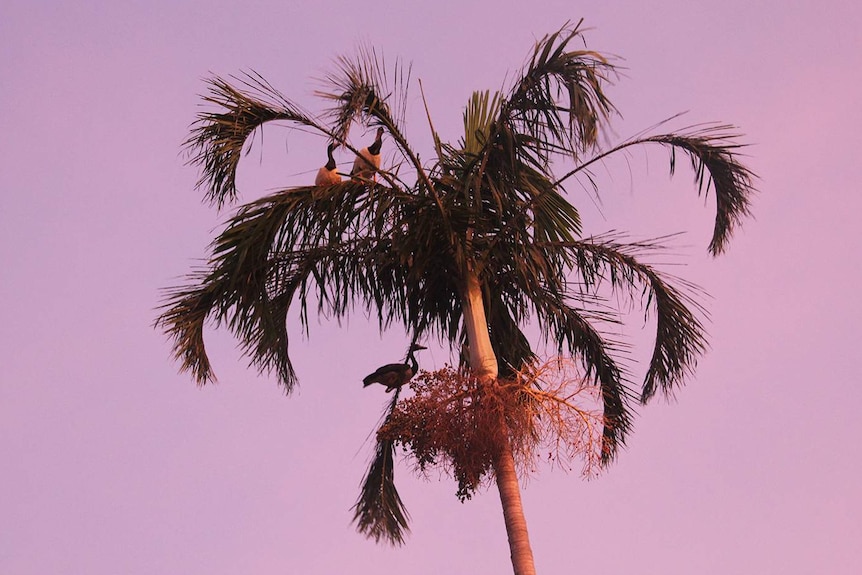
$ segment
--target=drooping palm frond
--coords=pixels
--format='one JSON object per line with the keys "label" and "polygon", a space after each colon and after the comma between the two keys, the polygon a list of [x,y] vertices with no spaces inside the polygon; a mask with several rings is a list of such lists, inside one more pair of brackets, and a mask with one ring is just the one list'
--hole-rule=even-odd
{"label": "drooping palm frond", "polygon": [[536,357],[529,340],[523,332],[519,324],[527,317],[523,306],[509,300],[504,299],[507,295],[496,285],[491,285],[486,296],[488,325],[491,336],[491,343],[497,358],[500,377],[505,378],[511,378],[526,366],[531,364]]}
{"label": "drooping palm frond", "polygon": [[208,318],[211,314],[222,291],[222,286],[214,282],[208,283],[204,281],[209,273],[205,270],[187,277],[191,287],[182,287],[169,290],[162,306],[165,310],[155,322],[156,327],[162,327],[173,343],[173,359],[180,361],[180,372],[190,372],[195,381],[200,385],[216,380],[206,349],[204,339],[204,328]]}
{"label": "drooping palm frond", "polygon": [[670,154],[670,175],[675,173],[677,151],[685,153],[691,161],[699,194],[707,195],[712,186],[716,200],[716,215],[713,235],[707,250],[715,256],[724,251],[734,230],[742,223],[743,218],[750,215],[750,204],[754,191],[755,174],[740,162],[737,153],[744,146],[735,142],[739,138],[732,125],[717,125],[694,126],[680,132],[633,138],[599,154],[578,166],[557,180],[556,185],[577,174],[585,172],[591,165],[619,152],[635,146],[653,143],[668,147]]}
{"label": "drooping palm frond", "polygon": [[575,26],[565,25],[559,30],[541,39],[536,45],[533,53],[508,98],[500,119],[501,124],[508,124],[516,128],[515,132],[529,136],[535,143],[532,147],[542,161],[547,162],[546,151],[555,150],[573,154],[587,149],[596,143],[601,123],[614,111],[614,107],[604,94],[603,84],[609,82],[609,75],[614,74],[614,66],[600,53],[588,50],[569,50],[572,41],[582,36],[581,20]]}
{"label": "drooping palm frond", "polygon": [[542,38],[536,45],[528,62],[517,77],[511,90],[501,106],[483,154],[483,167],[489,163],[513,164],[516,160],[546,174],[552,153],[576,157],[596,144],[602,122],[615,110],[605,94],[603,86],[616,69],[604,56],[594,51],[570,49],[570,42],[582,36],[581,21],[572,26],[568,23],[559,30]]}
{"label": "drooping palm frond", "polygon": [[[382,540],[387,541],[393,545],[402,545],[405,535],[409,530],[409,516],[394,483],[394,461],[395,441],[390,437],[381,437],[378,432],[375,453],[363,480],[359,498],[353,508],[354,514],[353,520],[359,532],[378,542]],[[397,389],[389,403],[381,428],[387,424],[392,416],[398,401],[400,389]]]}
{"label": "drooping palm frond", "polygon": [[[613,316],[577,309],[548,293],[542,301],[531,297],[531,304],[536,307],[535,315],[546,339],[552,340],[557,347],[558,353],[572,354],[578,359],[586,379],[599,386],[603,415],[602,422],[601,463],[606,466],[614,459],[631,428],[633,405],[636,401],[636,396],[631,389],[627,372],[619,364],[615,356],[621,355],[625,350],[620,342],[610,341],[593,326],[593,322],[614,323]],[[492,311],[489,315],[489,326],[495,351],[501,366],[500,375],[507,377],[529,366],[537,356],[512,315],[511,310],[504,305],[494,307],[492,298]]]}
{"label": "drooping palm frond", "polygon": [[209,92],[202,100],[218,107],[218,111],[200,113],[184,146],[190,157],[189,163],[200,167],[202,174],[196,187],[204,190],[206,200],[220,208],[227,202],[232,202],[237,198],[236,179],[237,168],[247,141],[251,134],[265,123],[279,120],[286,121],[309,127],[324,135],[332,136],[328,129],[291,101],[255,72],[232,78],[240,88],[217,76],[207,80]]}
{"label": "drooping palm frond", "polygon": [[629,373],[619,362],[626,359],[627,349],[623,342],[610,338],[602,332],[619,322],[615,309],[603,305],[603,299],[588,291],[572,293],[565,278],[568,271],[577,264],[576,258],[567,242],[548,243],[531,242],[529,249],[511,250],[512,260],[499,258],[489,263],[483,280],[489,292],[486,298],[491,339],[503,374],[525,368],[535,353],[523,336],[519,326],[531,321],[539,328],[543,339],[555,345],[559,354],[574,357],[580,360],[585,376],[600,387],[604,411],[604,425],[602,447],[602,461],[606,464],[613,459],[631,426],[631,413],[638,396],[631,388]]}
{"label": "drooping palm frond", "polygon": [[158,325],[173,338],[175,357],[182,359],[182,370],[190,370],[201,384],[214,379],[202,340],[205,322],[227,325],[238,339],[246,356],[262,371],[274,371],[288,390],[296,383],[287,350],[288,337],[285,319],[290,306],[296,302],[302,327],[308,331],[308,302],[317,301],[317,313],[338,319],[346,317],[357,303],[376,316],[382,330],[395,320],[418,337],[431,333],[451,340],[457,337],[461,318],[458,277],[449,236],[443,229],[437,206],[430,198],[395,188],[349,181],[330,186],[291,188],[245,205],[213,243],[209,266],[191,278],[188,284],[168,291]]}
{"label": "drooping palm frond", "polygon": [[[490,291],[487,297],[492,338],[502,368],[509,363],[518,370],[531,353],[528,342],[521,345],[517,326],[532,318],[542,330],[545,338],[556,343],[560,352],[582,358],[584,369],[601,385],[606,412],[606,422],[603,453],[609,461],[630,426],[630,412],[634,402],[645,403],[659,389],[669,395],[692,371],[706,347],[705,331],[700,319],[707,314],[694,297],[698,288],[684,281],[662,273],[639,260],[640,256],[660,250],[662,239],[643,242],[623,242],[621,236],[607,235],[572,241],[552,242],[527,241],[517,235],[517,228],[507,234],[516,245],[529,244],[529,248],[515,248],[500,240],[504,247],[497,253],[515,256],[511,261],[500,255],[490,262],[486,281]],[[597,288],[606,281],[614,293],[634,297],[639,294],[645,296],[640,303],[655,314],[657,327],[654,349],[640,395],[632,393],[628,374],[614,360],[627,350],[620,342],[607,341],[596,326],[611,325],[619,321],[615,308],[604,305]],[[580,280],[573,294],[568,281],[560,281],[573,275]],[[572,298],[581,304],[575,307],[568,301]]]}
{"label": "drooping palm frond", "polygon": [[[235,215],[214,242],[209,267],[190,278],[190,285],[168,291],[162,314],[157,322],[173,338],[175,355],[183,360],[182,369],[191,370],[201,384],[213,378],[202,340],[205,322],[225,323],[236,335],[253,363],[264,370],[275,370],[289,391],[296,380],[287,353],[286,312],[297,296],[303,327],[307,328],[307,303],[313,294],[319,303],[320,311],[340,317],[347,313],[357,292],[381,303],[399,298],[383,291],[401,281],[396,264],[399,256],[390,250],[391,242],[369,240],[387,226],[397,212],[395,199],[404,195],[349,181],[334,186],[293,188],[248,204]],[[352,206],[368,206],[357,211]]]}
{"label": "drooping palm frond", "polygon": [[643,385],[640,401],[645,404],[659,388],[668,396],[692,372],[698,359],[707,348],[705,330],[699,317],[707,317],[706,311],[693,296],[701,290],[689,282],[660,272],[637,259],[641,255],[662,249],[661,240],[622,243],[612,234],[564,244],[571,251],[577,263],[574,269],[583,282],[582,289],[592,292],[605,280],[616,293],[646,295],[642,303],[648,311],[653,308],[656,318],[657,328],[653,352]]}
{"label": "drooping palm frond", "polygon": [[405,533],[409,531],[409,515],[398,493],[394,483],[394,441],[384,438],[377,441],[376,451],[362,484],[359,498],[353,508],[354,514],[353,520],[359,532],[378,542],[383,540],[395,545],[402,545]]}
{"label": "drooping palm frond", "polygon": [[556,344],[559,353],[579,358],[586,378],[590,378],[600,386],[604,417],[604,425],[602,443],[602,462],[607,465],[614,459],[620,446],[625,444],[625,440],[632,424],[632,405],[637,396],[631,389],[628,371],[618,362],[618,358],[626,354],[626,346],[621,342],[610,339],[599,331],[593,324],[614,323],[617,319],[612,315],[572,306],[566,297],[547,291],[543,297],[532,298],[537,320],[544,338]]}

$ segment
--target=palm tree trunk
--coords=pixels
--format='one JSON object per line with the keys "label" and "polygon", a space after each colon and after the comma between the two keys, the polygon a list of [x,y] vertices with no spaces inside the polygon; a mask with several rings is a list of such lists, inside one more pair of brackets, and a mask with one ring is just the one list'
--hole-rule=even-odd
{"label": "palm tree trunk", "polygon": [[[536,575],[520,494],[520,490],[511,446],[506,438],[493,462],[496,481],[500,495],[510,549],[511,558],[515,575]],[[465,288],[462,297],[463,316],[467,333],[471,367],[476,375],[484,381],[495,381],[498,374],[498,368],[496,356],[491,345],[481,288],[476,271],[468,268],[465,273]]]}
{"label": "palm tree trunk", "polygon": [[500,496],[509,543],[511,558],[515,575],[535,575],[536,572],[520,495],[520,488],[511,449],[508,443],[503,447],[494,462],[494,468],[497,486]]}
{"label": "palm tree trunk", "polygon": [[465,273],[465,288],[462,298],[463,316],[467,333],[470,359],[470,365],[476,376],[483,380],[495,380],[498,374],[497,360],[491,344],[487,320],[485,313],[481,287],[475,270],[469,269]]}

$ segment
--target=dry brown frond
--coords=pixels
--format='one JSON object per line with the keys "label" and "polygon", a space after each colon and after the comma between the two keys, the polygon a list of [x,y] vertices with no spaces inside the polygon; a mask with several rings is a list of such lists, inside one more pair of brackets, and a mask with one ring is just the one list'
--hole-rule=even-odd
{"label": "dry brown frond", "polygon": [[409,384],[415,395],[397,404],[387,423],[378,431],[378,439],[399,444],[415,458],[418,467],[423,473],[436,466],[451,473],[458,483],[457,497],[467,500],[490,476],[495,456],[508,441],[521,473],[529,473],[545,454],[552,463],[567,463],[578,457],[583,459],[582,473],[589,476],[599,468],[601,457],[602,417],[596,389],[576,373],[575,364],[570,360],[560,358],[518,373],[514,379],[483,382],[467,373],[448,366],[440,370],[421,373]]}

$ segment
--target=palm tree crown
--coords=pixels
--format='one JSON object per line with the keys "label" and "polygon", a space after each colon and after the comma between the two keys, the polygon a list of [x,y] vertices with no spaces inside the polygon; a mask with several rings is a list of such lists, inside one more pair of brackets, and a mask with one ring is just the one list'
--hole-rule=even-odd
{"label": "palm tree crown", "polygon": [[[212,244],[209,265],[189,276],[187,284],[169,291],[158,323],[171,337],[180,366],[202,384],[215,379],[203,342],[204,323],[224,324],[237,336],[245,353],[261,371],[273,371],[288,391],[297,383],[288,352],[287,311],[297,305],[302,328],[309,322],[307,302],[316,297],[320,312],[336,318],[346,317],[357,304],[377,318],[381,331],[394,323],[403,326],[414,341],[435,338],[473,350],[481,347],[466,322],[471,312],[469,294],[477,295],[488,324],[484,327],[497,363],[488,374],[508,378],[536,359],[536,348],[522,330],[528,320],[539,327],[543,339],[562,354],[578,358],[587,377],[598,387],[603,410],[602,459],[612,461],[630,428],[632,407],[648,400],[658,391],[669,393],[689,375],[706,346],[700,309],[687,285],[640,261],[642,255],[659,248],[658,242],[626,242],[621,235],[582,237],[579,212],[567,198],[565,185],[572,180],[594,186],[589,167],[608,156],[634,146],[657,144],[669,150],[672,173],[679,153],[690,158],[699,194],[714,193],[717,215],[709,250],[715,256],[724,251],[734,230],[749,213],[753,174],[739,162],[733,127],[711,124],[673,133],[639,136],[604,150],[598,143],[601,130],[615,110],[603,91],[616,70],[600,53],[572,47],[582,34],[580,23],[566,26],[540,40],[507,91],[473,93],[463,113],[464,135],[455,143],[444,143],[431,126],[435,158],[426,165],[406,140],[402,126],[411,70],[398,62],[389,69],[373,50],[361,50],[355,58],[341,58],[321,95],[330,105],[320,117],[311,115],[253,72],[229,81],[216,77],[209,81],[207,100],[218,110],[201,114],[187,143],[192,163],[203,169],[199,187],[216,207],[236,201],[236,168],[247,138],[264,123],[277,120],[303,126],[360,155],[346,140],[350,127],[357,122],[382,129],[402,168],[396,172],[381,165],[377,181],[349,179],[332,185],[289,188],[241,206]],[[603,306],[599,285],[617,292],[643,293],[657,320],[656,340],[644,381],[637,387],[619,361],[623,344],[607,336],[606,325],[619,320],[609,307]],[[559,157],[573,159],[575,168],[562,175],[551,173],[552,160]]]}

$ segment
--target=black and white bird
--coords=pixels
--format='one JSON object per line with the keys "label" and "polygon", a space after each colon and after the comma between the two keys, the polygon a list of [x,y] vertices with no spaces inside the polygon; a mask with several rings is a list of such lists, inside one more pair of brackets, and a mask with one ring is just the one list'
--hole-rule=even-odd
{"label": "black and white bird", "polygon": [[380,154],[382,143],[383,128],[379,127],[377,130],[376,138],[372,144],[360,150],[359,155],[355,158],[351,173],[351,177],[359,181],[366,180],[376,181],[376,173],[380,166],[381,160]]}
{"label": "black and white bird", "polygon": [[341,177],[337,172],[336,167],[336,163],[333,157],[333,150],[339,146],[339,143],[333,142],[327,146],[327,153],[328,161],[324,166],[319,169],[315,179],[315,186],[322,186],[336,184],[341,182]]}
{"label": "black and white bird", "polygon": [[418,363],[414,355],[415,351],[426,349],[425,347],[414,343],[410,347],[406,358],[408,363],[395,363],[382,366],[373,373],[363,379],[364,388],[374,383],[378,383],[385,386],[387,394],[395,389],[398,389],[408,382],[418,371]]}

